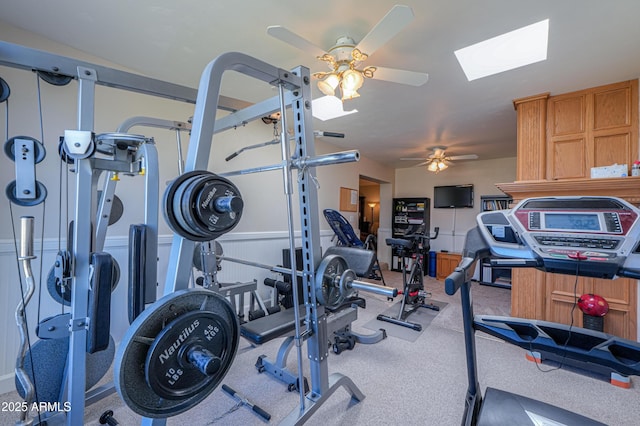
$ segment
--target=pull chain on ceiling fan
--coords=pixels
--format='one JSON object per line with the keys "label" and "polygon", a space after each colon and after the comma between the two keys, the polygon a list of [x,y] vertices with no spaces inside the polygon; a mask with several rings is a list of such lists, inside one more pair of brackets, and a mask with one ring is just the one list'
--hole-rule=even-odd
{"label": "pull chain on ceiling fan", "polygon": [[269,26],[266,32],[272,36],[314,55],[329,65],[330,71],[313,73],[313,77],[319,78],[318,87],[327,96],[335,96],[339,87],[342,101],[359,97],[358,91],[362,86],[366,78],[376,79],[415,86],[420,86],[426,83],[429,74],[374,66],[360,67],[363,62],[380,47],[404,29],[415,18],[411,7],[400,5],[395,5],[357,45],[350,36],[343,36],[338,38],[335,45],[326,51],[287,29],[281,26]]}

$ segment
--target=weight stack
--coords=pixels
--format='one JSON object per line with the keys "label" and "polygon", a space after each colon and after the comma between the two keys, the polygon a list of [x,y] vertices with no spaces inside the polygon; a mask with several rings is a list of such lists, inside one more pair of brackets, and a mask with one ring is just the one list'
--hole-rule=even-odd
{"label": "weight stack", "polygon": [[603,332],[604,330],[604,316],[594,316],[583,313],[583,328]]}

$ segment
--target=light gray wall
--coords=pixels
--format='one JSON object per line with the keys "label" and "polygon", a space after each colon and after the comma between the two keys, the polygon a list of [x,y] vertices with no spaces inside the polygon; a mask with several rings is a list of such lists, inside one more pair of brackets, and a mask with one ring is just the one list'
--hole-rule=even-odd
{"label": "light gray wall", "polygon": [[[74,217],[74,177],[70,176],[69,189],[59,190],[60,171],[57,150],[58,138],[67,129],[77,129],[77,83],[72,81],[68,86],[56,87],[41,82],[44,139],[40,135],[40,130],[35,73],[0,66],[0,74],[10,85],[8,132],[10,136],[27,135],[43,141],[48,155],[37,167],[37,179],[46,185],[48,192],[45,212],[42,205],[28,208],[13,206],[13,215],[17,224],[21,215],[31,215],[36,217],[36,259],[33,266],[36,283],[43,282],[41,307],[35,297],[27,308],[29,322],[32,334],[38,319],[60,313],[60,306],[50,298],[46,289],[46,276],[54,261],[59,246],[58,225],[60,221],[59,195],[69,193],[70,218]],[[244,213],[239,225],[230,233],[220,238],[226,254],[266,264],[281,263],[281,249],[288,247],[286,208],[281,172],[274,171],[230,178],[239,188],[245,202]],[[19,340],[13,312],[20,299],[19,277],[10,222],[9,202],[3,197],[0,207],[0,266],[3,273],[0,283],[0,339],[5,344],[0,356],[0,393],[13,389],[13,373]],[[105,248],[116,258],[122,269],[120,284],[113,295],[112,314],[112,334],[118,342],[126,329],[127,239],[129,224],[142,222],[144,209],[142,198],[144,191],[143,178],[122,176],[115,193],[123,200],[125,212],[121,220],[109,228]],[[112,132],[125,120],[133,116],[145,116],[173,120],[186,121],[193,113],[194,106],[98,86],[96,92],[95,133]],[[208,169],[216,173],[279,163],[280,148],[276,145],[244,152],[228,163],[223,158],[242,147],[268,141],[273,138],[273,127],[258,120],[243,127],[215,135]],[[339,187],[358,188],[359,176],[366,175],[381,181],[394,182],[394,171],[362,157],[360,162],[321,167],[317,169],[319,189],[319,209],[330,208],[339,209]],[[18,44],[115,68],[122,68],[98,58],[15,28],[0,26],[0,40]],[[175,132],[136,127],[131,132],[154,138],[158,149],[161,188],[178,174]],[[267,271],[234,264],[225,263],[219,279],[224,282],[258,281],[260,294],[266,299],[270,297],[268,289],[261,284],[264,278],[273,274]],[[164,284],[172,233],[161,218],[158,278],[161,288]],[[0,188],[15,179],[14,165],[5,155],[0,155]],[[317,155],[345,150],[329,144],[330,140],[318,138],[315,145]],[[324,249],[331,244],[332,233],[325,220],[321,219],[321,243]],[[0,134],[4,137],[7,124],[5,120],[5,104],[0,104]],[[300,230],[297,195],[294,200],[295,228]],[[188,135],[182,134],[183,150],[186,158]],[[331,130],[331,122],[322,125],[318,130]],[[63,229],[61,245],[66,246]],[[40,238],[44,223],[44,240]],[[386,196],[390,205],[391,193]],[[67,221],[63,212],[62,221]]]}
{"label": "light gray wall", "polygon": [[415,167],[400,169],[396,169],[395,197],[427,197],[431,199],[433,205],[433,187],[445,185],[474,184],[474,207],[459,209],[431,209],[431,228],[440,227],[440,234],[438,238],[430,242],[432,250],[447,250],[453,252],[461,252],[467,230],[475,226],[475,219],[480,210],[480,195],[505,195],[495,185],[496,183],[513,182],[516,176],[516,158],[510,158],[486,160],[477,160],[459,163],[437,174],[427,171],[425,167]]}

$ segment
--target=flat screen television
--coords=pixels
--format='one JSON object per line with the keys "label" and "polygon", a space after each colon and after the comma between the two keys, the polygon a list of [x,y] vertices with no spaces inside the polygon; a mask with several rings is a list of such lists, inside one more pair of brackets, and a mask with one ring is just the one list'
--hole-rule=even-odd
{"label": "flat screen television", "polygon": [[439,186],[434,186],[434,201],[433,208],[472,208],[474,205],[474,197],[473,184],[467,184],[463,185]]}

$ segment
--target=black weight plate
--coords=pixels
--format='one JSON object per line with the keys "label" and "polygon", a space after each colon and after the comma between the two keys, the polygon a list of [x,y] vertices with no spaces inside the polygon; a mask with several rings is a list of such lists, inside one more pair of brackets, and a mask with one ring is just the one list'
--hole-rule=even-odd
{"label": "black weight plate", "polygon": [[36,197],[33,199],[25,200],[17,198],[16,189],[16,181],[14,180],[6,187],[5,192],[8,199],[15,204],[20,206],[29,207],[37,205],[41,203],[46,199],[47,195],[47,191],[45,186],[40,182],[36,180]]}
{"label": "black weight plate", "polygon": [[180,399],[193,396],[209,386],[212,381],[219,382],[223,379],[218,375],[226,373],[219,368],[206,375],[188,361],[188,351],[195,347],[203,348],[219,360],[227,359],[229,350],[232,346],[231,338],[232,332],[229,326],[229,322],[214,312],[192,311],[179,317],[166,326],[156,338],[147,355],[145,366],[145,375],[147,383],[157,395],[170,399]]}
{"label": "black weight plate", "polygon": [[184,182],[195,176],[198,176],[210,172],[202,171],[191,171],[178,176],[172,183],[170,183],[165,191],[163,199],[163,215],[167,223],[173,232],[191,241],[208,241],[212,238],[199,236],[185,230],[179,222],[177,216],[180,212],[174,212],[174,202],[176,199],[176,193],[181,187]]}
{"label": "black weight plate", "polygon": [[15,161],[15,148],[16,140],[22,139],[31,140],[34,144],[34,162],[37,164],[41,162],[45,158],[46,154],[46,150],[44,146],[41,142],[34,138],[27,136],[16,136],[7,140],[4,145],[4,151],[7,156],[13,161]]}
{"label": "black weight plate", "polygon": [[5,80],[0,77],[0,103],[4,102],[9,98],[10,94],[10,88],[8,84]]}
{"label": "black weight plate", "polygon": [[[113,197],[108,224],[109,226],[114,224],[122,217],[124,209],[122,201],[118,196],[114,194]],[[98,205],[101,199],[103,191],[99,189],[98,194]]]}
{"label": "black weight plate", "polygon": [[334,308],[340,305],[345,300],[345,293],[341,281],[342,276],[348,268],[348,266],[345,259],[337,255],[327,255],[322,260],[316,271],[315,279],[316,283],[315,290],[317,299],[319,303],[330,308]]}
{"label": "black weight plate", "polygon": [[[193,258],[193,265],[199,272],[204,272],[202,260],[202,250],[203,250],[201,241],[195,244]],[[206,255],[209,256],[216,256],[216,267],[219,268],[221,263],[221,260],[217,258],[217,256],[223,256],[223,249],[218,241],[213,241],[213,253],[207,252]],[[214,271],[206,271],[210,273]]]}
{"label": "black weight plate", "polygon": [[[55,271],[55,266],[52,266],[47,276],[47,289],[51,297],[57,302],[65,305],[66,306],[70,306],[71,302],[71,290],[66,290],[63,298],[62,287],[56,282]],[[118,262],[112,257],[113,262],[112,275],[112,284],[111,291],[113,292],[118,285],[121,271]]]}
{"label": "black weight plate", "polygon": [[[114,373],[116,389],[125,403],[135,412],[145,417],[160,418],[177,415],[192,408],[208,396],[220,383],[228,371],[236,355],[239,342],[239,323],[232,307],[224,297],[211,291],[202,289],[185,289],[165,296],[147,307],[135,320],[124,335],[117,352]],[[209,381],[193,395],[169,399],[157,394],[147,383],[144,369],[149,351],[166,326],[178,318],[191,312],[202,313],[204,318],[209,318],[213,314],[221,321],[230,332],[228,337],[230,344],[224,350],[224,357],[214,380]]]}
{"label": "black weight plate", "polygon": [[192,176],[192,177],[184,182],[175,192],[175,197],[173,201],[173,211],[180,226],[187,232],[193,235],[196,235],[201,238],[211,239],[210,235],[205,227],[199,226],[195,222],[193,218],[193,214],[190,209],[188,204],[184,202],[186,195],[194,183],[205,178],[203,175]]}
{"label": "black weight plate", "polygon": [[[24,359],[24,369],[33,384],[35,372],[35,386],[37,390],[37,401],[44,402],[55,402],[59,401],[61,390],[63,383],[69,347],[69,338],[45,339],[36,341],[27,352]],[[85,383],[87,391],[96,385],[108,371],[114,358],[115,350],[115,344],[112,337],[110,337],[109,346],[105,350],[86,355],[86,370]],[[24,399],[25,394],[24,389],[16,377],[15,383],[18,394]]]}
{"label": "black weight plate", "polygon": [[69,84],[73,79],[72,77],[51,72],[44,71],[38,70],[37,73],[40,78],[44,81],[50,84],[57,86],[63,86]]}
{"label": "black weight plate", "polygon": [[197,191],[191,194],[196,197],[190,197],[189,204],[191,207],[191,211],[196,213],[198,220],[212,233],[223,234],[230,231],[238,224],[241,217],[242,211],[236,212],[218,212],[213,206],[213,199],[220,197],[240,197],[239,191],[229,182],[218,177],[199,182],[197,186]]}

